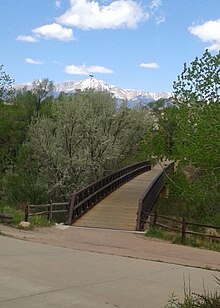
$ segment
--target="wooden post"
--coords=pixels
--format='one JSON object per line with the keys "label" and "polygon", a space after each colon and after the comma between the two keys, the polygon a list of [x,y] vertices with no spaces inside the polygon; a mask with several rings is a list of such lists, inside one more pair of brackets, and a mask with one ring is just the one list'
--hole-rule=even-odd
{"label": "wooden post", "polygon": [[50,206],[48,206],[48,216],[47,218],[50,222],[52,219],[52,200],[50,200]]}
{"label": "wooden post", "polygon": [[184,216],[182,219],[181,234],[181,243],[184,244],[185,244],[186,236],[186,219]]}
{"label": "wooden post", "polygon": [[157,209],[154,214],[152,226],[154,228],[156,224],[157,218]]}
{"label": "wooden post", "polygon": [[138,210],[137,212],[136,227],[136,231],[143,231],[141,230],[142,226],[141,219],[142,203],[142,199],[140,199],[139,202]]}
{"label": "wooden post", "polygon": [[28,222],[29,218],[29,212],[30,208],[29,210],[29,204],[26,204],[25,209],[25,221]]}
{"label": "wooden post", "polygon": [[74,208],[75,200],[76,199],[75,194],[73,194],[71,199],[70,204],[68,216],[68,225],[72,225],[73,217],[73,212]]}

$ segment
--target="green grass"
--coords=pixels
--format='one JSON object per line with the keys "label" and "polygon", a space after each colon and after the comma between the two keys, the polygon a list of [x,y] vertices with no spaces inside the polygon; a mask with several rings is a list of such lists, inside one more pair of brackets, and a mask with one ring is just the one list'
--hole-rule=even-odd
{"label": "green grass", "polygon": [[[2,213],[6,213],[11,214],[13,218],[11,223],[5,223],[5,224],[18,228],[20,222],[23,221],[24,221],[24,211],[23,211],[20,209],[16,209],[7,205],[1,204],[0,207],[0,212]],[[32,216],[34,217],[30,217],[29,221],[31,224],[31,229],[34,227],[46,227],[50,226],[54,224],[53,220],[49,222],[46,217],[40,216]]]}
{"label": "green grass", "polygon": [[[169,298],[166,305],[165,304],[164,308],[219,308],[220,306],[220,295],[219,288],[213,291],[211,291],[207,290],[204,285],[204,290],[202,294],[200,294],[192,292],[190,286],[188,291],[187,289],[186,291],[185,282],[184,285],[184,297],[183,301],[180,301],[177,296],[173,293]],[[220,286],[220,280],[219,278],[215,276],[216,281],[219,286]]]}
{"label": "green grass", "polygon": [[[220,240],[216,240],[216,241],[199,236],[187,235],[186,236],[186,240],[185,245],[193,247],[208,249],[216,251],[220,251]],[[181,244],[181,238],[180,234],[173,232],[169,232],[164,230],[151,228],[144,233],[148,237],[157,238],[168,241],[172,243],[179,244]]]}
{"label": "green grass", "polygon": [[193,293],[189,294],[185,294],[183,301],[180,301],[173,293],[168,301],[168,302],[165,306],[165,308],[219,308],[220,306],[220,293],[217,291],[210,292],[206,291],[205,290],[204,294],[199,294]]}
{"label": "green grass", "polygon": [[48,221],[46,217],[40,216],[32,216],[34,217],[30,217],[29,222],[30,222],[32,226],[37,227],[35,226],[40,227],[48,227],[55,224],[54,223],[53,221]]}
{"label": "green grass", "polygon": [[177,234],[173,232],[167,232],[160,229],[149,228],[145,233],[146,236],[149,237],[156,238],[168,241],[174,243],[180,243],[180,236]]}

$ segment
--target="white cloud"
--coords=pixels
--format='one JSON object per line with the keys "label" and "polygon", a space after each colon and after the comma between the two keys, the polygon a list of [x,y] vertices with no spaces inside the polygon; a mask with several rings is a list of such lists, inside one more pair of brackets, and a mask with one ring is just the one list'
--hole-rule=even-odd
{"label": "white cloud", "polygon": [[29,64],[40,65],[44,63],[38,60],[34,60],[30,58],[26,58],[25,61],[25,62]]}
{"label": "white cloud", "polygon": [[220,49],[220,19],[216,19],[218,20],[210,20],[200,25],[194,25],[189,27],[188,29],[190,33],[196,36],[204,42],[206,42],[212,44],[208,47],[210,50],[214,50],[219,51]]}
{"label": "white cloud", "polygon": [[161,24],[162,23],[166,20],[164,11],[161,8],[162,4],[162,0],[152,0],[149,5],[151,19],[152,17],[155,21],[157,25]]}
{"label": "white cloud", "polygon": [[129,28],[135,28],[139,22],[145,20],[149,18],[149,16],[137,2],[132,0],[117,0],[113,1],[108,5],[100,5],[97,1],[79,0],[70,0],[71,7],[62,15],[56,19],[57,22],[65,25],[74,26],[85,30],[90,29],[104,29]]}
{"label": "white cloud", "polygon": [[37,41],[35,37],[23,35],[18,35],[16,38],[16,40],[20,41],[31,42],[36,42]]}
{"label": "white cloud", "polygon": [[61,6],[61,1],[60,0],[56,0],[55,2],[55,6],[58,8],[62,7]]}
{"label": "white cloud", "polygon": [[152,9],[156,9],[158,8],[162,5],[162,1],[160,0],[152,0],[149,6],[151,10]]}
{"label": "white cloud", "polygon": [[140,67],[151,69],[155,69],[159,68],[159,65],[157,63],[153,62],[149,63],[144,63],[140,64]]}
{"label": "white cloud", "polygon": [[39,27],[32,30],[32,32],[38,36],[38,37],[46,39],[57,39],[61,41],[70,41],[74,39],[72,29],[63,27],[61,25],[54,23],[52,24],[50,24]]}
{"label": "white cloud", "polygon": [[220,41],[217,43],[215,43],[209,46],[208,49],[211,51],[220,51]]}
{"label": "white cloud", "polygon": [[98,65],[93,66],[89,66],[83,65],[79,66],[71,65],[65,67],[64,71],[69,74],[80,75],[88,75],[92,73],[100,73],[107,74],[111,74],[114,72],[110,69],[106,68],[102,66],[96,66]]}
{"label": "white cloud", "polygon": [[54,60],[53,63],[58,65],[63,66],[64,64],[56,60]]}
{"label": "white cloud", "polygon": [[156,24],[158,25],[164,22],[165,22],[166,19],[164,13],[161,13],[161,14],[155,17]]}

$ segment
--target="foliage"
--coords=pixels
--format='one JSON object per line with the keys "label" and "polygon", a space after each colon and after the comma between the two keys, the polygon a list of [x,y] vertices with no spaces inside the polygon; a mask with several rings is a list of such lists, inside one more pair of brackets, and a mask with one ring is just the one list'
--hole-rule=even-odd
{"label": "foliage", "polygon": [[[0,201],[3,197],[15,205],[26,200],[31,200],[34,202],[37,200],[41,200],[42,193],[44,193],[43,184],[37,179],[33,173],[23,172],[18,165],[22,165],[21,159],[24,155],[24,151],[22,145],[26,139],[27,129],[31,120],[37,115],[37,96],[30,91],[24,88],[24,89],[16,91],[14,95],[6,102],[0,102],[0,179]],[[41,103],[38,113],[39,116],[46,115],[50,116],[51,112],[51,106],[53,102],[52,97],[48,96]],[[19,151],[19,164],[17,163]]]}
{"label": "foliage", "polygon": [[[167,108],[157,121],[157,127],[152,127],[150,139],[149,134],[145,141],[142,142],[142,147],[145,148],[148,155],[155,156],[159,159],[167,158],[176,161],[176,173],[170,187],[170,192],[171,198],[176,199],[176,204],[184,204],[185,211],[184,216],[190,216],[207,222],[214,217],[217,219],[220,213],[219,205],[220,199],[219,191],[220,181],[220,167],[219,163],[220,151],[220,141],[219,137],[220,129],[220,124],[218,119],[220,118],[220,104],[211,103],[202,105],[195,104],[190,107],[185,104],[179,108],[173,106]],[[178,213],[178,208],[176,208],[176,212]]]}
{"label": "foliage", "polygon": [[149,228],[146,232],[145,235],[148,237],[156,238],[160,239],[174,243],[181,243],[181,240],[180,235],[176,234],[178,233],[164,231],[160,229],[153,228]]}
{"label": "foliage", "polygon": [[39,116],[32,120],[28,133],[28,140],[23,147],[23,151],[27,151],[27,156],[20,160],[21,169],[27,174],[31,174],[37,177],[39,181],[46,189],[48,198],[52,195],[53,199],[68,198],[70,193],[74,190],[85,185],[110,172],[116,168],[119,162],[129,154],[136,150],[137,145],[142,136],[144,127],[144,117],[141,111],[128,109],[125,105],[118,106],[110,94],[105,92],[92,92],[88,91],[77,94],[73,96],[62,95],[52,107],[51,116]]}
{"label": "foliage", "polygon": [[[205,286],[202,294],[195,293],[190,290],[192,289],[186,290],[185,285],[184,286],[184,297],[183,301],[180,301],[174,293],[171,295],[167,303],[164,308],[219,308],[220,306],[220,293],[218,290],[210,291],[205,289]],[[218,277],[215,277],[217,283],[218,285],[220,281]]]}
{"label": "foliage", "polygon": [[16,91],[16,95],[12,101],[13,104],[21,106],[25,108],[30,117],[34,116],[37,111],[40,114],[45,114],[50,115],[51,110],[51,106],[54,100],[52,96],[50,95],[52,90],[53,90],[53,82],[48,80],[49,79],[44,79],[42,80],[38,80],[33,82],[32,88],[33,89],[29,90],[25,87]]}
{"label": "foliage", "polygon": [[178,213],[179,208],[183,209],[184,215],[199,219],[206,222],[214,220],[219,221],[220,211],[220,196],[219,192],[220,184],[220,140],[219,136],[220,132],[220,113],[219,94],[220,85],[219,74],[220,52],[215,57],[206,50],[201,59],[196,58],[192,63],[190,67],[184,66],[183,73],[178,77],[178,81],[174,83],[174,93],[175,103],[156,113],[155,120],[141,146],[142,151],[145,151],[147,155],[155,157],[159,160],[164,158],[176,161],[177,172],[171,184],[170,189],[171,201],[174,201],[176,206],[173,210]]}
{"label": "foliage", "polygon": [[37,177],[35,173],[30,171],[29,172],[25,172],[20,168],[18,166],[16,172],[11,172],[5,175],[2,181],[4,201],[11,205],[15,207],[21,207],[27,200],[33,204],[48,202],[48,199],[45,197],[46,193],[47,185]]}
{"label": "foliage", "polygon": [[3,65],[0,65],[0,102],[8,99],[13,93],[13,89],[12,84],[13,86],[14,81],[3,69]]}
{"label": "foliage", "polygon": [[9,169],[13,169],[16,160],[16,156],[18,152],[20,145],[25,141],[27,123],[30,118],[25,108],[19,105],[4,104],[3,101],[0,105],[0,144],[2,145],[0,148],[0,173],[5,173]]}
{"label": "foliage", "polygon": [[161,113],[163,113],[164,108],[170,106],[172,102],[170,97],[170,99],[161,98],[155,101],[150,102],[146,107],[147,107],[148,110],[149,108],[150,113],[156,117],[157,116],[161,115]]}
{"label": "foliage", "polygon": [[33,81],[32,86],[32,93],[35,95],[36,99],[36,110],[39,111],[40,109],[41,104],[43,100],[51,94],[54,89],[54,85],[52,81],[51,81],[47,78],[45,78],[41,80],[37,80]]}
{"label": "foliage", "polygon": [[201,58],[196,57],[196,59],[192,62],[190,67],[187,67],[185,62],[183,71],[179,77],[178,75],[177,81],[173,83],[174,95],[175,98],[178,103],[185,102],[191,105],[197,102],[203,102],[207,103],[212,102],[218,102],[220,99],[220,50],[217,55],[212,55],[207,49]]}
{"label": "foliage", "polygon": [[168,107],[162,111],[154,113],[153,117],[154,121],[152,122],[149,121],[150,126],[148,128],[146,136],[142,141],[140,146],[140,150],[145,153],[146,158],[153,157],[157,159],[157,160],[161,160],[165,158],[172,159],[173,157],[172,155],[174,142],[173,137],[174,131],[177,124],[177,108],[173,106]]}
{"label": "foliage", "polygon": [[179,301],[177,297],[174,295],[171,296],[165,308],[219,308],[220,306],[220,296],[219,292],[215,291],[213,292],[205,292],[205,294],[195,294],[197,293],[185,294],[185,296],[183,302]]}
{"label": "foliage", "polygon": [[16,94],[12,102],[12,104],[25,109],[30,118],[33,116],[36,110],[37,103],[35,95],[30,91],[25,88],[19,90],[18,91],[17,89]]}
{"label": "foliage", "polygon": [[[185,245],[193,247],[195,247],[212,250],[220,252],[220,240],[211,240],[204,237],[205,236],[191,235],[187,234],[186,238]],[[145,234],[147,237],[156,238],[166,241],[168,241],[174,244],[181,244],[181,237],[180,233],[169,231],[163,230],[159,228],[148,228],[150,229],[146,230]]]}
{"label": "foliage", "polygon": [[[6,203],[1,202],[0,205],[0,212],[3,213],[7,213],[11,214],[13,218],[11,224],[10,222],[10,226],[17,227],[18,227],[19,223],[24,220],[24,209],[19,209],[15,207],[10,206]],[[30,217],[29,222],[31,223],[31,227],[45,227],[53,225],[53,222],[48,221],[46,217],[40,216],[32,216],[34,217]],[[1,232],[0,234],[1,236]]]}

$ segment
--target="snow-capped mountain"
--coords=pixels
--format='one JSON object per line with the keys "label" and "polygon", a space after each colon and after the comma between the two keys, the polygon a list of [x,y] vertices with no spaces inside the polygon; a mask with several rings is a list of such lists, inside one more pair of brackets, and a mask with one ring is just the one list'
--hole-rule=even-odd
{"label": "snow-capped mountain", "polygon": [[109,84],[101,80],[98,80],[92,77],[93,78],[88,78],[84,80],[73,82],[71,82],[73,81],[60,83],[55,85],[56,91],[56,92],[60,92],[62,91],[68,93],[73,93],[77,90],[81,90],[82,91],[89,88],[97,90],[105,90],[110,92],[118,99],[120,99],[130,101],[139,102],[143,101],[143,103],[147,101],[148,102],[152,101],[157,100],[160,98],[166,98],[168,99],[171,95],[171,93],[167,92],[150,92],[142,90],[139,90],[125,89],[112,85]]}
{"label": "snow-capped mountain", "polygon": [[[54,94],[57,95],[61,92],[70,93],[68,94],[74,93],[78,90],[82,91],[88,89],[93,89],[99,91],[99,90],[103,91],[104,90],[109,92],[113,94],[116,99],[122,100],[126,100],[130,106],[132,106],[139,103],[146,104],[152,101],[159,100],[157,99],[163,98],[168,99],[172,94],[168,92],[149,92],[144,90],[140,90],[124,89],[107,83],[101,80],[98,80],[93,77],[91,77],[84,80],[76,81],[71,81],[55,84]],[[29,84],[25,84],[21,85],[17,85],[16,88],[19,89],[26,86],[29,91],[32,85]]]}

